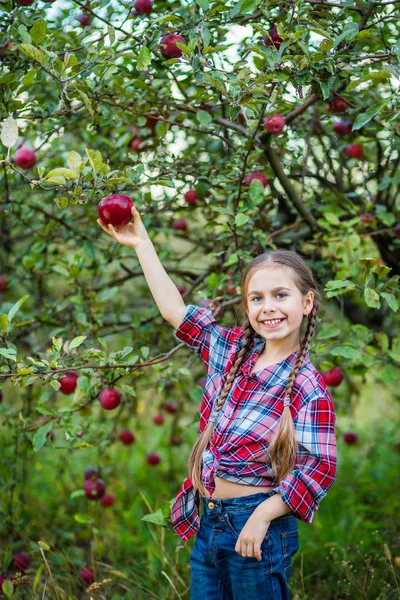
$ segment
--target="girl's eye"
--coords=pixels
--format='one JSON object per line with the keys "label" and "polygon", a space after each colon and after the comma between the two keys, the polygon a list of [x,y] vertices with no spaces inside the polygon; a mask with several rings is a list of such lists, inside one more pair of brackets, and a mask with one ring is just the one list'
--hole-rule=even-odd
{"label": "girl's eye", "polygon": [[[281,292],[283,293],[278,293],[277,296],[281,296],[286,297],[287,295],[288,294]],[[259,296],[255,297],[253,297],[252,300],[253,301],[257,299],[258,298],[262,298]]]}

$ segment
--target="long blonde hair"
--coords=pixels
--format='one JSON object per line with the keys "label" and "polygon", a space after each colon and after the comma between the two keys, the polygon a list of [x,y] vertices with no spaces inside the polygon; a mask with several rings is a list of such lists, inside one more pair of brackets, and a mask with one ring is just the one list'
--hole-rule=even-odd
{"label": "long blonde hair", "polygon": [[[307,318],[307,325],[304,335],[301,340],[300,347],[295,364],[289,376],[285,391],[284,397],[290,400],[296,377],[301,367],[315,327],[316,315],[321,302],[320,294],[312,272],[301,256],[290,250],[276,250],[263,253],[252,260],[243,273],[241,287],[241,311],[243,315],[243,331],[242,346],[234,362],[227,375],[219,397],[214,407],[214,412],[219,413],[230,391],[237,372],[252,344],[255,332],[250,323],[246,313],[248,285],[251,277],[258,270],[267,266],[282,266],[289,267],[294,280],[303,297],[310,291],[314,291],[314,300],[313,307]],[[297,455],[297,442],[295,438],[295,429],[289,405],[285,404],[278,427],[266,452],[266,461],[270,460],[275,484],[276,485],[294,468]],[[202,480],[202,472],[203,452],[208,446],[212,439],[215,423],[210,419],[207,425],[194,444],[189,457],[188,466],[194,488],[203,496],[208,495]]]}

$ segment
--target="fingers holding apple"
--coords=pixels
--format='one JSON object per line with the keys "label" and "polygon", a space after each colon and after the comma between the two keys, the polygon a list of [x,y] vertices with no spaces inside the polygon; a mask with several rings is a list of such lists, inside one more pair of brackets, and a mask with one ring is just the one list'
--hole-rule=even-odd
{"label": "fingers holding apple", "polygon": [[[148,241],[149,237],[140,216],[139,212],[133,204],[131,199],[127,196],[115,194],[102,199],[98,206],[98,210],[99,218],[97,222],[105,232],[112,236],[119,244],[135,248],[143,241]],[[131,220],[133,216],[133,223]]]}

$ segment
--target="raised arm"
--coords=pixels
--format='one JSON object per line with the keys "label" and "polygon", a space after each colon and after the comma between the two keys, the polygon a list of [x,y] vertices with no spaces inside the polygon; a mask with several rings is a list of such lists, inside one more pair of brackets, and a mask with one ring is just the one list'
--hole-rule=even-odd
{"label": "raised arm", "polygon": [[169,322],[176,330],[182,322],[186,311],[186,306],[176,286],[166,272],[159,259],[155,249],[142,221],[137,209],[133,206],[131,210],[133,221],[122,227],[116,228],[111,225],[105,225],[99,218],[97,221],[104,231],[110,235],[120,244],[133,248],[136,252],[146,280],[150,290],[163,318]]}

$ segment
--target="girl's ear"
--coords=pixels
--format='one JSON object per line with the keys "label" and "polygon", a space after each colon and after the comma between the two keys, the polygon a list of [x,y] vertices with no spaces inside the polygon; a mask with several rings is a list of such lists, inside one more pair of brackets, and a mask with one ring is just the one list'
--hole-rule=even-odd
{"label": "girl's ear", "polygon": [[304,316],[308,316],[312,310],[314,305],[314,298],[315,294],[311,289],[307,294],[304,300],[304,308],[303,312]]}

